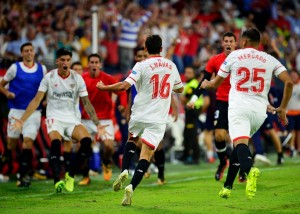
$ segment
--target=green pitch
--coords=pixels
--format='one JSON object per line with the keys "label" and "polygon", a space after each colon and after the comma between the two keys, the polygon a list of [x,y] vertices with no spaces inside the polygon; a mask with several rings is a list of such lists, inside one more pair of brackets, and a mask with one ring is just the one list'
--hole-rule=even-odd
{"label": "green pitch", "polygon": [[[257,165],[261,172],[258,182],[256,197],[252,200],[247,199],[245,192],[245,183],[235,183],[229,199],[218,198],[218,194],[222,187],[225,178],[224,176],[221,182],[214,181],[214,175],[217,164],[212,164],[202,163],[197,166],[190,166],[179,164],[167,164],[166,169],[166,176],[167,184],[163,186],[156,185],[157,175],[153,173],[148,179],[144,179],[135,191],[133,195],[132,207],[122,207],[121,202],[124,191],[116,192],[112,192],[112,184],[118,173],[118,168],[114,169],[113,179],[109,182],[105,182],[101,175],[95,177],[91,177],[92,181],[90,185],[86,187],[75,185],[75,190],[71,193],[64,190],[62,194],[56,194],[52,180],[40,181],[32,181],[32,186],[28,188],[17,188],[14,180],[7,183],[0,183],[0,213],[15,213],[13,214],[37,213],[41,214],[48,213],[99,213],[103,214],[122,213],[126,214],[135,213],[151,214],[152,213],[172,214],[205,213],[251,213],[300,213],[300,161],[299,157],[293,159],[286,157],[285,162],[283,166],[267,166]],[[271,156],[271,160],[275,163],[275,156]],[[80,181],[80,177],[76,177],[76,182]],[[126,185],[128,184],[130,179],[128,179]]]}

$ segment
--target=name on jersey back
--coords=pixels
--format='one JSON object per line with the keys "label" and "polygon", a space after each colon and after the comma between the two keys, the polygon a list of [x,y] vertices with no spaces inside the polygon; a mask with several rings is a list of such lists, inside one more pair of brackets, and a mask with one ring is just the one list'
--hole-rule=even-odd
{"label": "name on jersey back", "polygon": [[150,65],[151,69],[153,70],[157,68],[161,68],[162,67],[167,68],[171,70],[172,70],[172,65],[167,62],[163,62],[159,59],[158,61]]}
{"label": "name on jersey back", "polygon": [[250,59],[255,59],[260,61],[264,63],[266,62],[266,59],[263,57],[257,54],[244,54],[239,56],[238,57],[239,61]]}

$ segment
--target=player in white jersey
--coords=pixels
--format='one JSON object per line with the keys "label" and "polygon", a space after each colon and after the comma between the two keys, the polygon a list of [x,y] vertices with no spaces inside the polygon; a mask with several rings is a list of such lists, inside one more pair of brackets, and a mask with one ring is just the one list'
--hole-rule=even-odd
{"label": "player in white jersey", "polygon": [[[130,161],[136,149],[136,146],[141,139],[142,147],[139,161],[135,169],[134,175],[129,185],[125,189],[125,194],[121,205],[131,205],[131,199],[134,190],[141,181],[150,164],[150,160],[153,155],[165,132],[169,108],[170,108],[171,96],[172,91],[179,93],[183,92],[183,87],[176,65],[171,61],[160,56],[162,48],[162,39],[157,35],[152,35],[147,37],[145,44],[147,50],[149,54],[149,58],[135,64],[130,75],[122,82],[111,85],[104,85],[101,81],[97,84],[97,88],[101,90],[117,91],[130,89],[131,85],[135,84],[137,92],[132,109],[129,124],[129,138],[125,146],[124,151],[123,161]],[[125,181],[128,177],[128,170],[123,168],[121,173],[113,184],[114,191],[119,191]]]}
{"label": "player in white jersey", "polygon": [[[13,117],[20,118],[28,105],[37,92],[40,83],[47,71],[46,67],[43,65],[34,61],[35,55],[35,51],[33,45],[30,43],[24,43],[20,48],[22,58],[22,62],[16,62],[9,67],[4,77],[0,83],[0,92],[7,96],[9,109],[7,132],[7,147],[3,155],[5,160],[10,160],[11,156],[11,151],[15,150],[21,134],[23,135],[22,150],[19,160],[20,160],[19,177],[16,185],[19,187],[29,186],[30,182],[24,177],[28,172],[32,170],[32,148],[40,127],[41,115],[41,106],[31,115],[26,122],[26,126],[21,130],[13,130],[13,124],[14,122]],[[9,87],[5,88],[7,84]]]}
{"label": "player in white jersey", "polygon": [[[50,155],[50,164],[52,168],[55,188],[58,193],[60,193],[64,187],[67,191],[72,192],[74,188],[74,177],[79,167],[79,165],[88,160],[91,153],[91,143],[92,141],[88,132],[85,127],[80,123],[79,98],[80,98],[91,119],[97,127],[99,135],[106,135],[105,126],[101,126],[97,117],[95,111],[88,98],[88,95],[84,81],[81,76],[73,70],[69,69],[71,62],[72,53],[66,48],[57,49],[56,56],[57,56],[56,63],[58,68],[51,71],[45,76],[41,83],[37,93],[30,103],[21,119],[16,119],[14,126],[17,129],[21,129],[24,123],[27,119],[38,106],[47,93],[47,99],[46,120],[48,134],[51,142]],[[64,181],[60,181],[60,168],[61,144],[63,136],[74,139],[81,144],[79,151],[77,153],[74,163],[69,172],[66,173]]]}
{"label": "player in white jersey", "polygon": [[[256,192],[256,180],[260,173],[258,169],[252,166],[253,162],[251,157],[251,153],[248,147],[248,140],[259,128],[265,120],[267,111],[277,112],[279,117],[284,124],[288,123],[286,115],[286,107],[291,96],[293,87],[292,82],[284,66],[276,59],[272,56],[264,52],[257,50],[260,42],[260,34],[258,30],[251,28],[242,33],[241,44],[242,49],[234,51],[228,56],[221,66],[215,79],[209,81],[205,80],[201,85],[202,88],[215,88],[219,86],[226,77],[230,74],[230,78],[231,88],[229,94],[229,108],[228,112],[229,124],[229,134],[234,145],[233,156],[230,160],[230,165],[235,164],[239,164],[241,169],[247,174],[246,194],[248,198],[254,197]],[[275,108],[269,104],[267,96],[270,88],[271,80],[273,74],[285,83],[283,98],[279,107]],[[224,187],[220,192],[219,196],[225,198],[229,197],[236,174],[228,174]]]}

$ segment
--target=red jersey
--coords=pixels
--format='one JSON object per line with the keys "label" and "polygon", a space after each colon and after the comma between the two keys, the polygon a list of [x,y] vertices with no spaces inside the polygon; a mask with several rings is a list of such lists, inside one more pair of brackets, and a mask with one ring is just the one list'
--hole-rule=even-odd
{"label": "red jersey", "polygon": [[[99,75],[93,79],[90,75],[88,71],[82,74],[82,76],[86,84],[86,86],[88,93],[89,98],[96,112],[98,119],[112,119],[112,115],[111,115],[113,103],[112,96],[112,92],[106,91],[102,91],[96,88],[96,84],[100,81],[102,81],[105,85],[114,84],[118,82],[110,75],[102,71],[100,71]],[[125,107],[126,107],[127,103],[127,95],[126,91],[122,91],[124,92],[113,92],[115,93],[119,96],[120,100],[120,104]],[[82,110],[82,119],[90,119],[87,113],[83,107]]]}
{"label": "red jersey", "polygon": [[[226,58],[227,57],[224,53],[224,52],[211,57],[206,66],[206,71],[212,74],[217,74],[219,70],[219,69]],[[228,97],[231,86],[230,83],[230,74],[222,83],[217,89],[216,96],[216,98],[217,100],[226,101],[228,102]]]}

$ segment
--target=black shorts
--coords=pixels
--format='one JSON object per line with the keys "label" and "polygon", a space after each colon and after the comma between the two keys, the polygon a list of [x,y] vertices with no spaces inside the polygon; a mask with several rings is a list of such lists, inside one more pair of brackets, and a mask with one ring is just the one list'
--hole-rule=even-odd
{"label": "black shorts", "polygon": [[215,129],[223,129],[228,130],[228,102],[224,101],[217,100],[216,103],[216,108],[214,116],[214,119]]}

